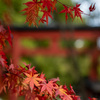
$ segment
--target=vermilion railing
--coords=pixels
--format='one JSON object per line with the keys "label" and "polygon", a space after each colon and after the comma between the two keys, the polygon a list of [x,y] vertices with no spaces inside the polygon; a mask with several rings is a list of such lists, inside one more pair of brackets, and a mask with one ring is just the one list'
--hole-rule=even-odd
{"label": "vermilion railing", "polygon": [[[67,48],[61,48],[61,46],[59,46],[59,41],[62,39],[86,39],[91,40],[95,42],[98,37],[100,37],[100,28],[85,28],[87,27],[83,28],[69,29],[65,29],[61,30],[57,28],[52,28],[54,29],[50,28],[44,29],[37,28],[39,29],[30,29],[24,28],[12,29],[13,37],[14,37],[13,44],[14,42],[13,46],[14,45],[12,52],[13,52],[12,55],[15,65],[16,64],[19,62],[21,56],[26,56],[24,55],[32,56],[36,55],[53,56],[66,56],[71,54],[73,50],[71,50]],[[29,49],[24,47],[20,44],[20,40],[23,38],[29,38],[37,40],[45,39],[50,41],[50,44],[48,48],[41,48]],[[76,54],[79,54],[84,53],[82,54],[89,53],[91,56],[91,60],[94,56],[95,55],[99,56],[100,55],[100,51],[99,51],[96,46],[95,48],[91,50],[92,49],[87,48],[79,50],[80,51],[74,50],[75,55]],[[97,75],[96,71],[96,67],[92,67],[94,68],[91,68],[90,75],[91,78],[96,79]],[[10,50],[5,51],[8,52],[10,52]],[[94,59],[93,62],[94,64]]]}

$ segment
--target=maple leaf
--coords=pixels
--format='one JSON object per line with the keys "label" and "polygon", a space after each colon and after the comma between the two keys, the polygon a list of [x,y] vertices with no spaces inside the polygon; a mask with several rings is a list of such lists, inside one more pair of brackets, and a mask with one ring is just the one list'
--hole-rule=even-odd
{"label": "maple leaf", "polygon": [[24,15],[27,15],[25,23],[28,22],[29,22],[29,25],[30,27],[33,22],[33,25],[37,26],[37,23],[36,22],[38,17],[39,9],[41,8],[42,10],[42,7],[39,1],[38,3],[37,0],[33,0],[33,1],[25,3],[24,4],[28,7],[24,9],[21,11],[25,11]]}
{"label": "maple leaf", "polygon": [[0,33],[4,34],[5,32],[6,34],[6,29],[2,26],[4,25],[0,25]]}
{"label": "maple leaf", "polygon": [[47,100],[47,97],[45,96],[38,96],[39,100]]}
{"label": "maple leaf", "polygon": [[37,76],[40,74],[36,74],[32,75],[32,73],[28,74],[29,73],[24,73],[27,77],[26,78],[23,82],[23,83],[28,84],[29,84],[29,85],[32,91],[35,85],[36,86],[38,86],[36,87],[40,86],[39,82],[43,81],[45,81]]}
{"label": "maple leaf", "polygon": [[3,46],[7,45],[5,43],[6,39],[12,47],[11,33],[10,27],[8,25],[8,32],[1,24],[0,27],[0,42]]}
{"label": "maple leaf", "polygon": [[29,68],[26,72],[29,74],[33,74],[32,75],[39,73],[35,70],[35,67],[31,67],[33,68]]}
{"label": "maple leaf", "polygon": [[48,18],[49,16],[52,20],[53,19],[50,13],[50,12],[43,10],[42,9],[43,15],[41,19],[42,20],[44,20],[45,16],[46,18],[46,22],[48,26]]}
{"label": "maple leaf", "polygon": [[50,79],[50,81],[55,82],[60,81],[59,77],[55,78]]}
{"label": "maple leaf", "polygon": [[24,61],[23,63],[29,70],[31,68],[31,64],[26,64]]}
{"label": "maple leaf", "polygon": [[[25,23],[29,22],[29,26],[33,25],[32,24],[32,22],[34,26],[38,26],[37,25],[36,21],[38,16],[35,12],[33,7],[33,11],[32,9],[32,7],[30,12],[27,11],[27,15]],[[30,9],[30,8],[29,7],[29,9]],[[28,9],[27,8],[27,10],[28,10]]]}
{"label": "maple leaf", "polygon": [[66,21],[67,23],[68,15],[68,13],[73,20],[73,16],[72,11],[73,11],[70,6],[69,9],[67,6],[63,5],[64,6],[64,10],[63,10],[60,12],[58,13],[65,13]]}
{"label": "maple leaf", "polygon": [[0,44],[4,46],[7,44],[5,44],[6,38],[6,30],[1,24],[0,26]]}
{"label": "maple leaf", "polygon": [[81,14],[83,13],[82,9],[81,11],[79,7],[80,5],[81,4],[76,4],[75,8],[74,6],[73,8],[74,14],[74,18],[77,17],[78,17],[82,20]]}
{"label": "maple leaf", "polygon": [[[18,93],[18,90],[17,92],[19,85],[19,77],[17,75],[13,74],[7,72],[7,73],[3,75],[2,81],[3,85],[2,88],[5,92],[5,89],[10,89],[8,90],[13,91],[14,94],[15,92]],[[6,87],[5,88],[5,86],[6,86]]]}
{"label": "maple leaf", "polygon": [[41,3],[43,3],[42,6],[44,8],[46,8],[47,6],[48,12],[51,12],[52,2],[52,0],[41,0]]}
{"label": "maple leaf", "polygon": [[81,96],[72,95],[73,100],[81,100],[80,97]]}
{"label": "maple leaf", "polygon": [[69,95],[74,94],[75,94],[75,91],[74,91],[72,86],[70,84],[70,89],[69,91],[66,85],[63,86],[63,87],[67,92],[67,94],[71,94]]}
{"label": "maple leaf", "polygon": [[14,68],[14,64],[11,64],[9,67],[9,69],[14,70],[15,66]]}
{"label": "maple leaf", "polygon": [[32,91],[29,89],[25,91],[25,100],[37,100],[35,99],[36,97],[36,93],[35,95],[34,91]]}
{"label": "maple leaf", "polygon": [[55,8],[57,1],[58,0],[54,0],[53,2],[52,0],[52,14],[55,9],[56,11],[56,6]]}
{"label": "maple leaf", "polygon": [[41,92],[45,91],[46,89],[51,96],[52,96],[53,91],[52,93],[54,87],[53,86],[53,82],[51,81],[47,82],[49,83],[43,82],[45,83],[40,85],[42,85]]}
{"label": "maple leaf", "polygon": [[61,96],[65,94],[65,96],[67,91],[64,89],[63,88],[62,84],[61,86],[59,86],[57,87],[56,96],[59,95]]}
{"label": "maple leaf", "polygon": [[2,93],[3,89],[6,94],[6,89],[7,85],[2,83],[0,85],[0,93]]}
{"label": "maple leaf", "polygon": [[96,8],[95,9],[95,4],[93,5],[92,3],[89,8],[90,13],[91,12],[95,10]]}
{"label": "maple leaf", "polygon": [[56,91],[56,95],[55,93],[56,97],[58,94],[62,99],[63,100],[74,100],[70,97],[72,96],[66,93],[68,92],[63,88],[62,84],[61,86],[57,86],[56,88],[57,90]]}
{"label": "maple leaf", "polygon": [[47,21],[41,18],[39,21],[39,25],[41,22],[43,23]]}
{"label": "maple leaf", "polygon": [[74,91],[72,86],[70,84],[70,89],[72,89],[68,92],[71,94],[75,94],[75,91]]}
{"label": "maple leaf", "polygon": [[30,68],[29,70],[32,74],[33,75],[37,73],[37,70],[36,72],[35,67]]}
{"label": "maple leaf", "polygon": [[23,3],[27,6],[30,6],[31,5],[35,3],[33,2],[37,0],[32,0],[34,1],[30,1],[26,3]]}
{"label": "maple leaf", "polygon": [[64,100],[73,100],[70,95],[65,95],[61,96],[61,99]]}
{"label": "maple leaf", "polygon": [[7,62],[6,61],[5,59],[0,56],[0,62],[3,67],[5,66]]}
{"label": "maple leaf", "polygon": [[24,62],[22,63],[26,66],[28,70],[26,71],[28,74],[32,73],[32,75],[36,74],[38,72],[36,71],[34,65],[31,69],[31,64],[27,64]]}
{"label": "maple leaf", "polygon": [[43,75],[43,71],[40,75],[40,78],[44,80],[45,82],[46,80],[45,81],[46,78],[44,73]]}
{"label": "maple leaf", "polygon": [[15,66],[14,69],[16,70],[16,74],[19,76],[25,72],[26,72],[26,69],[21,66]]}

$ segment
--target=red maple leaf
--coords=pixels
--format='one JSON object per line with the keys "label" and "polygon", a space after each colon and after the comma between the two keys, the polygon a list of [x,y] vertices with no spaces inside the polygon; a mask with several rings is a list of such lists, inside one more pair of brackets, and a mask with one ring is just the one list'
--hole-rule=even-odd
{"label": "red maple leaf", "polygon": [[50,79],[50,81],[57,83],[55,82],[60,81],[59,77],[55,78]]}
{"label": "red maple leaf", "polygon": [[3,67],[5,66],[7,62],[6,61],[5,59],[0,56],[0,62]]}
{"label": "red maple leaf", "polygon": [[57,89],[56,92],[56,96],[59,95],[61,96],[65,94],[65,96],[67,91],[63,88],[62,84],[61,86],[57,86],[56,89]]}
{"label": "red maple leaf", "polygon": [[9,70],[12,69],[10,70],[14,70],[15,66],[14,68],[14,64],[10,64],[12,65],[9,65]]}
{"label": "red maple leaf", "polygon": [[96,8],[95,9],[95,4],[93,5],[92,3],[89,8],[90,13],[91,12],[95,10]]}
{"label": "red maple leaf", "polygon": [[2,93],[3,89],[6,94],[6,86],[8,85],[4,84],[3,85],[3,81],[0,85],[0,93]]}
{"label": "red maple leaf", "polygon": [[25,23],[28,22],[29,22],[29,25],[30,27],[33,22],[33,25],[37,26],[37,22],[36,22],[38,17],[40,16],[38,16],[40,8],[42,9],[43,7],[42,8],[41,3],[36,0],[31,1],[26,3],[23,3],[28,7],[24,9],[21,11],[25,11],[24,15],[27,15]]}
{"label": "red maple leaf", "polygon": [[29,70],[31,68],[31,64],[26,64],[24,61],[23,63]]}
{"label": "red maple leaf", "polygon": [[54,87],[53,86],[53,82],[51,81],[47,82],[49,83],[43,82],[45,83],[40,85],[42,85],[41,92],[48,91],[48,93],[52,96],[53,91],[52,93]]}
{"label": "red maple leaf", "polygon": [[[65,95],[61,96],[61,99],[64,100],[73,100],[70,95]],[[74,100],[75,100],[75,99],[74,98]]]}
{"label": "red maple leaf", "polygon": [[81,96],[72,95],[73,100],[81,100],[80,97]]}
{"label": "red maple leaf", "polygon": [[55,8],[57,1],[58,0],[53,0],[52,3],[52,13],[55,9],[57,12],[56,6]]}
{"label": "red maple leaf", "polygon": [[12,45],[11,32],[9,25],[8,27],[8,30],[6,30],[1,24],[0,26],[0,44],[4,45],[2,46],[6,46],[5,40],[6,41],[7,40],[12,47]]}
{"label": "red maple leaf", "polygon": [[82,9],[81,11],[79,7],[80,5],[81,4],[77,4],[75,5],[77,6],[73,7],[74,15],[74,19],[76,17],[80,17],[81,21],[82,19],[81,14],[83,13]]}
{"label": "red maple leaf", "polygon": [[74,91],[72,86],[70,84],[70,89],[69,91],[66,85],[63,86],[63,87],[67,92],[67,94],[71,94],[69,95],[74,94],[75,96],[75,91]]}
{"label": "red maple leaf", "polygon": [[41,0],[41,2],[42,4],[43,2],[42,7],[45,8],[47,7],[48,11],[51,12],[52,2],[52,0]]}
{"label": "red maple leaf", "polygon": [[69,9],[67,6],[63,5],[64,6],[64,10],[63,10],[60,12],[58,13],[65,13],[66,21],[67,23],[68,15],[69,14],[72,19],[73,17],[72,11],[73,11],[70,6]]}
{"label": "red maple leaf", "polygon": [[67,92],[63,87],[62,85],[55,88],[57,89],[56,92],[56,96],[59,95],[62,99],[63,100],[74,100],[72,99],[70,94],[67,94]]}
{"label": "red maple leaf", "polygon": [[46,80],[45,81],[46,78],[44,73],[43,75],[43,71],[40,75],[40,78],[44,80],[45,82]]}
{"label": "red maple leaf", "polygon": [[29,84],[29,85],[32,91],[35,85],[36,86],[38,86],[36,87],[40,86],[39,82],[41,81],[45,81],[37,76],[40,74],[34,74],[34,76],[31,72],[30,74],[26,73],[25,74],[27,77],[26,78],[23,82],[23,83],[28,84]]}
{"label": "red maple leaf", "polygon": [[37,100],[47,100],[47,96],[38,96],[39,99]]}
{"label": "red maple leaf", "polygon": [[39,25],[41,22],[43,23],[47,21],[41,18],[39,21]]}
{"label": "red maple leaf", "polygon": [[0,33],[2,34],[6,33],[6,29],[2,26],[4,25],[0,25]]}
{"label": "red maple leaf", "polygon": [[34,91],[32,91],[29,89],[25,91],[25,100],[37,100],[39,99],[36,99],[36,95]]}
{"label": "red maple leaf", "polygon": [[[48,18],[49,16],[52,20],[53,19],[52,14],[51,16],[50,12],[43,10],[42,9],[43,15],[41,19],[42,20],[44,20],[43,23],[45,20],[48,26]],[[46,20],[43,19],[46,18]]]}

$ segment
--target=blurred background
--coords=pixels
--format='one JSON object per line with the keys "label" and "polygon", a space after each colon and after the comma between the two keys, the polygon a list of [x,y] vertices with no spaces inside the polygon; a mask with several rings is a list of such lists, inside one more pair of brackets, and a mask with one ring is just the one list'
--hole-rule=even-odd
{"label": "blurred background", "polygon": [[[23,61],[24,62],[28,63],[26,64],[31,64],[32,68],[34,65],[39,73],[43,72],[47,78],[47,79],[59,77],[62,85],[66,84],[69,88],[70,83],[72,85],[76,93],[76,94],[81,96],[82,100],[88,100],[87,97],[94,97],[98,98],[98,100],[100,99],[100,4],[99,0],[62,0],[61,2],[67,5],[73,6],[77,3],[81,3],[80,7],[83,12],[84,10],[85,15],[82,15],[83,19],[83,23],[79,18],[75,18],[73,22],[69,16],[67,24],[65,22],[65,14],[57,14],[55,11],[53,15],[53,20],[49,19],[49,23],[48,27],[46,24],[41,24],[38,28],[32,27],[34,26],[28,27],[28,23],[24,24],[26,16],[21,12],[20,11],[26,7],[22,4],[31,0],[0,0],[0,20],[7,25],[11,25],[13,44],[13,49],[8,45],[7,49],[5,51],[7,55],[8,59],[9,62],[11,57],[16,65],[17,64],[20,65],[24,67]],[[90,3],[95,3],[96,9],[94,12],[90,13],[88,8],[92,4]],[[58,3],[56,6],[59,13],[63,8],[62,5]],[[90,16],[89,16],[85,14],[90,14]]]}

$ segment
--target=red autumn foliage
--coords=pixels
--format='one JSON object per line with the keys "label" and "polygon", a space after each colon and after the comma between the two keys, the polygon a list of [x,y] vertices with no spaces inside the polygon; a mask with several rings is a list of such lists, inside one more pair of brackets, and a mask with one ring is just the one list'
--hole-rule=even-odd
{"label": "red autumn foliage", "polygon": [[[6,58],[4,51],[3,53],[4,46],[6,46],[6,42],[7,40],[12,47],[13,47],[12,43],[11,32],[9,25],[7,30],[1,24],[0,27],[0,93],[4,92],[9,94],[11,99],[12,100],[20,96],[24,96],[25,98],[25,100],[56,100],[57,97],[61,99],[62,100],[80,100],[80,96],[77,96],[73,89],[73,88],[70,84],[70,90],[68,89],[66,85],[61,85],[57,84],[57,81],[60,81],[59,78],[54,78],[49,80],[48,81],[43,73],[43,71],[40,75],[35,69],[35,67],[32,67],[32,69],[30,64],[28,64],[24,63],[25,67],[23,67],[19,65],[15,65],[11,62],[10,66],[9,64],[8,66]],[[36,22],[39,18],[39,23],[42,22],[42,23],[46,22],[48,25],[48,17],[52,18],[53,19],[51,12],[53,13],[54,10],[56,10],[56,6],[57,0],[35,0],[31,1],[24,4],[28,7],[21,11],[25,11],[25,15],[27,15],[26,20],[27,23],[28,21],[30,26],[33,22],[33,25],[37,26],[37,22]],[[63,10],[59,13],[65,13],[66,15],[66,22],[68,18],[68,16],[67,14],[69,14],[72,19],[76,17],[80,17],[81,21],[82,19],[81,15],[83,12],[79,9],[80,4],[76,4],[76,6],[74,7],[68,7],[64,5],[64,10]],[[39,11],[43,13],[43,15],[40,19],[39,15]],[[91,98],[88,99],[93,100],[97,100],[93,98]],[[91,5],[91,8],[89,9],[94,9]],[[74,16],[73,14],[74,11]],[[45,18],[47,19],[44,19]]]}
{"label": "red autumn foliage", "polygon": [[65,13],[66,15],[65,14],[66,20],[67,23],[68,15],[68,13],[73,20],[73,12],[72,14],[73,9],[70,7],[68,8],[67,6],[63,5],[64,6],[64,10],[63,10],[59,13]]}
{"label": "red autumn foliage", "polygon": [[77,4],[75,5],[77,6],[73,7],[74,15],[74,19],[76,17],[80,17],[81,21],[82,19],[81,14],[83,13],[82,9],[81,11],[79,7],[80,5],[81,4]]}
{"label": "red autumn foliage", "polygon": [[45,22],[46,22],[48,26],[48,17],[49,17],[53,19],[50,13],[51,12],[45,11],[42,12],[44,13],[41,19],[39,20],[43,20],[41,22],[45,19],[43,18],[46,18]]}
{"label": "red autumn foliage", "polygon": [[[32,67],[32,69],[30,64],[23,63],[25,64],[25,65],[24,69],[22,66],[15,65],[11,62],[10,66],[9,64],[8,66],[7,63],[5,55],[3,51],[3,46],[5,46],[5,41],[8,40],[12,47],[11,36],[11,31],[9,27],[8,26],[8,30],[6,29],[1,25],[0,32],[0,36],[1,36],[0,40],[1,40],[0,44],[1,48],[0,59],[0,92],[1,94],[4,90],[5,93],[9,92],[11,100],[15,98],[14,95],[15,93],[17,97],[16,98],[19,96],[24,96],[25,98],[25,100],[48,100],[46,99],[52,100],[57,98],[58,97],[62,100],[80,100],[80,96],[77,96],[71,85],[70,84],[70,89],[69,91],[66,85],[59,85],[58,86],[57,81],[60,81],[59,78],[55,78],[48,80],[46,80],[46,78],[42,71],[42,73],[40,75],[35,69],[35,67]],[[94,98],[90,98],[90,100],[94,100]],[[8,38],[9,36],[9,40]],[[11,94],[12,92],[12,96]]]}
{"label": "red autumn foliage", "polygon": [[[35,26],[37,26],[37,21],[40,25],[41,21],[42,23],[46,22],[48,26],[48,18],[49,16],[52,20],[53,18],[51,14],[55,9],[57,12],[56,5],[58,3],[62,4],[62,5],[64,8],[63,10],[58,13],[65,13],[66,22],[67,24],[68,15],[68,13],[73,20],[75,17],[79,17],[82,21],[82,17],[81,14],[83,14],[83,11],[79,8],[81,4],[76,4],[76,6],[72,7],[68,7],[67,5],[63,4],[62,3],[57,0],[32,0],[32,1],[25,3],[24,4],[28,7],[24,9],[21,11],[25,11],[24,15],[26,15],[26,21],[24,22],[29,22],[29,26],[31,26],[33,24]],[[94,11],[95,9],[95,3],[94,5],[90,4],[92,5],[89,7],[90,12]],[[40,14],[38,13],[43,13],[42,16],[42,17],[38,15]]]}
{"label": "red autumn foliage", "polygon": [[95,10],[96,9],[95,4],[93,5],[92,3],[89,8],[90,13],[91,12]]}

